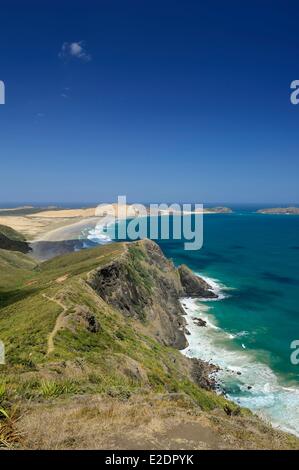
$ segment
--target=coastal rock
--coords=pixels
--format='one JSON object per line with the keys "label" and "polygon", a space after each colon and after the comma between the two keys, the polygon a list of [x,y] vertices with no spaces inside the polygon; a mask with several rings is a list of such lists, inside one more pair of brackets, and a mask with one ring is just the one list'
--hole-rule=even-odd
{"label": "coastal rock", "polygon": [[211,286],[204,280],[198,276],[196,276],[186,265],[182,265],[178,267],[178,271],[183,289],[184,291],[184,295],[189,297],[206,298],[217,298],[217,295],[211,290]]}
{"label": "coastal rock", "polygon": [[145,331],[163,344],[173,346],[179,349],[185,348],[188,344],[185,334],[185,324],[184,311],[179,300],[184,294],[180,279],[173,263],[166,258],[157,244],[149,240],[144,240],[127,244],[124,254],[106,265],[90,273],[87,282],[105,301],[118,309],[124,316],[133,318],[140,321]]}
{"label": "coastal rock", "polygon": [[[63,318],[61,325],[62,326],[69,329],[74,332],[78,329],[83,329],[91,333],[97,333],[101,331],[101,327],[96,317],[90,310],[87,306],[78,304],[67,314]],[[62,294],[57,296],[58,301],[65,302],[67,298]]]}
{"label": "coastal rock", "polygon": [[[197,276],[186,266],[180,266],[177,270],[171,261],[166,258],[157,244],[152,241],[146,239],[136,242],[126,244],[126,249],[123,254],[111,262],[91,272],[88,277],[87,282],[106,302],[121,311],[123,315],[140,321],[146,333],[154,337],[161,343],[181,349],[187,347],[185,324],[186,326],[185,312],[180,302],[180,298],[187,296],[211,298],[217,297],[206,282]],[[197,319],[201,326],[205,326],[205,321]]]}
{"label": "coastal rock", "polygon": [[92,333],[96,333],[100,331],[100,326],[98,321],[93,313],[85,306],[81,305],[77,305],[74,314],[73,314],[76,321],[86,328],[86,330]]}
{"label": "coastal rock", "polygon": [[193,357],[192,362],[192,377],[195,382],[202,388],[209,390],[215,390],[217,386],[216,380],[214,376],[220,369],[219,367],[215,365],[201,360]]}
{"label": "coastal rock", "polygon": [[193,317],[192,319],[195,324],[200,327],[205,327],[207,326],[207,322],[204,320],[200,318],[197,318]]}

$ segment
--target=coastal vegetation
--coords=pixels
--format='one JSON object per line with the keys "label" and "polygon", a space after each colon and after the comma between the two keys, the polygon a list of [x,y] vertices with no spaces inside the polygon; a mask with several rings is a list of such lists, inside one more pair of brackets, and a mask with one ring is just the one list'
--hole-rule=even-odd
{"label": "coastal vegetation", "polygon": [[[115,243],[57,257],[43,263],[37,263],[26,254],[6,249],[0,249],[0,264],[2,268],[0,291],[0,335],[5,346],[6,364],[0,367],[0,445],[22,448],[132,448],[140,441],[150,448],[292,448],[299,448],[298,438],[276,430],[255,416],[213,391],[213,383],[209,379],[210,366],[199,360],[189,360],[179,350],[186,346],[185,323],[179,297],[187,295],[208,296],[211,292],[208,285],[194,276],[187,267],[175,268],[155,243],[144,240],[132,243]],[[13,236],[12,240],[22,241],[22,236],[3,229],[4,234]]]}
{"label": "coastal vegetation", "polygon": [[14,251],[18,251],[24,253],[28,253],[30,250],[29,244],[26,241],[25,237],[18,232],[11,228],[4,225],[0,225],[0,249],[4,249]]}

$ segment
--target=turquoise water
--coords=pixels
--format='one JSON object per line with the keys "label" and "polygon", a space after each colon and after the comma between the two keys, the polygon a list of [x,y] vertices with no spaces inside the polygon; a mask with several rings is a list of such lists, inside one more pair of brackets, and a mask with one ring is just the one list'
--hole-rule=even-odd
{"label": "turquoise water", "polygon": [[246,331],[251,333],[245,337],[235,339],[236,344],[245,346],[274,369],[284,375],[285,379],[299,381],[299,368],[292,365],[290,361],[290,344],[292,340],[299,337],[299,216],[263,215],[243,212],[229,215],[205,215],[204,220],[204,244],[202,249],[196,252],[184,251],[182,244],[162,242],[160,244],[166,256],[172,258],[176,264],[185,263],[196,272],[218,280],[230,289],[225,300],[211,304],[211,312],[217,319],[218,326],[232,333]]}
{"label": "turquoise water", "polygon": [[[204,215],[204,247],[198,251],[185,251],[182,241],[158,241],[166,256],[173,259],[176,265],[184,263],[197,273],[213,280],[221,287],[221,300],[215,301],[198,302],[190,299],[185,302],[188,327],[192,334],[188,336],[189,346],[184,353],[190,356],[197,356],[220,365],[222,370],[219,374],[219,383],[231,399],[261,414],[274,423],[299,435],[299,365],[293,365],[290,359],[291,351],[290,346],[292,341],[299,338],[299,216],[257,214],[251,209],[241,209],[231,214]],[[204,317],[208,322],[208,328],[201,328],[193,324],[194,315]]]}

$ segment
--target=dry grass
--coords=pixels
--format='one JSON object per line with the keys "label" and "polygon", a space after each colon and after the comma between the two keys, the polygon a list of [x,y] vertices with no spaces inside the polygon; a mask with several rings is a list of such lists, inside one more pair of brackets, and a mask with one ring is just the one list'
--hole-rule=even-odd
{"label": "dry grass", "polygon": [[[143,435],[146,426],[146,436],[163,431],[163,423],[160,416],[162,408],[157,416],[157,408],[153,409],[145,402],[141,403],[125,402],[111,398],[98,397],[79,397],[71,402],[63,402],[46,406],[39,405],[29,411],[24,417],[20,424],[20,431],[28,433],[25,443],[28,448],[59,449],[70,448],[83,449],[110,448],[118,448],[112,443],[124,436]],[[167,414],[167,410],[163,410],[163,414]]]}
{"label": "dry grass", "polygon": [[52,401],[52,403],[31,405],[19,423],[18,430],[25,435],[23,446],[28,449],[171,449],[247,449],[272,449],[298,448],[298,441],[263,424],[254,415],[244,418],[227,416],[223,410],[210,413],[202,412],[185,394],[175,394],[171,395],[136,395],[127,400],[123,400],[101,396],[78,396],[72,399]]}
{"label": "dry grass", "polygon": [[20,416],[17,407],[10,410],[6,410],[6,409],[0,406],[0,448],[10,448],[15,447],[20,444],[22,435],[21,431],[17,428],[17,424],[20,418]]}

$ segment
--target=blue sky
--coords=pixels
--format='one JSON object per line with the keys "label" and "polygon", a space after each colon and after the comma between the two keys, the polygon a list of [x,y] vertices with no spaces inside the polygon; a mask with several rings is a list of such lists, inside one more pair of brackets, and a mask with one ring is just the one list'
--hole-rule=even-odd
{"label": "blue sky", "polygon": [[6,104],[0,107],[0,145],[1,169],[0,202],[17,201],[32,201],[97,202],[114,200],[118,194],[126,194],[130,201],[256,202],[299,202],[298,168],[299,164],[299,107],[290,103],[290,82],[299,78],[299,36],[296,1],[213,1],[165,0],[31,1],[2,0],[0,8],[0,78],[6,84]]}

